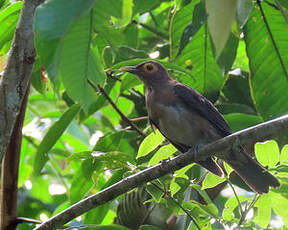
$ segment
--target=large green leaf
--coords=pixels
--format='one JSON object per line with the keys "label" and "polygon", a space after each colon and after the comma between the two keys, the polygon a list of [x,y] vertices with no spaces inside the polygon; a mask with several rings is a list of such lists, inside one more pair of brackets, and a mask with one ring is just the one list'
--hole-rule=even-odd
{"label": "large green leaf", "polygon": [[255,219],[255,222],[265,229],[269,223],[270,222],[271,214],[271,196],[267,194],[263,194],[257,201],[255,204],[255,207],[259,208],[258,209],[257,215]]}
{"label": "large green leaf", "polygon": [[71,184],[70,193],[70,203],[72,204],[78,201],[84,197],[94,185],[92,178],[93,173],[97,166],[95,161],[95,164],[91,158],[90,159],[84,160],[81,165],[81,166],[78,171],[76,171]]}
{"label": "large green leaf", "polygon": [[164,138],[162,134],[161,134],[159,130],[156,130],[154,134],[154,132],[152,133],[144,139],[140,145],[137,156],[137,158],[139,158],[147,155],[163,142]]}
{"label": "large green leaf", "polygon": [[[179,52],[181,38],[183,43],[182,48],[186,47],[185,40],[187,40],[182,37],[189,31],[186,31],[185,33],[185,29],[189,29],[189,30],[195,27],[197,29],[196,33],[198,30],[198,23],[192,27],[193,24],[190,24],[192,21],[193,10],[196,5],[200,1],[192,1],[191,3],[182,8],[177,12],[173,15],[172,22],[170,25],[170,43],[171,41],[170,50],[170,56],[172,60],[176,57],[178,52]],[[191,27],[187,26],[191,25]],[[197,8],[201,9],[200,7]]]}
{"label": "large green leaf", "polygon": [[258,113],[266,120],[272,117],[278,116],[288,112],[288,90],[287,92],[288,84],[287,80],[288,78],[288,53],[287,24],[280,11],[277,10],[263,2],[259,2],[263,9],[264,15],[258,6],[254,6],[249,19],[244,29],[244,35],[251,73],[251,90]]}
{"label": "large green leaf", "polygon": [[50,128],[40,144],[37,151],[34,163],[34,173],[35,175],[39,175],[39,174],[47,161],[48,161],[48,155],[47,155],[49,151],[57,141],[80,110],[82,105],[76,104],[71,107],[62,115],[60,119],[53,124]]}
{"label": "large green leaf", "polygon": [[212,48],[209,36],[208,37],[207,29],[206,25],[201,27],[201,28],[184,49],[181,54],[177,57],[176,62],[178,65],[183,66],[183,64],[189,66],[190,64],[192,69],[191,74],[195,77],[196,81],[191,82],[192,86],[198,91],[203,94],[207,96],[207,95],[217,93],[222,85],[224,78],[223,78],[219,68],[214,59]]}
{"label": "large green leaf", "polygon": [[[185,83],[191,86],[201,93],[214,100],[217,93],[222,85],[224,79],[221,74],[220,70],[214,59],[211,42],[207,29],[207,24],[201,26],[202,22],[192,19],[192,15],[195,10],[197,11],[194,15],[202,14],[201,5],[196,5],[199,1],[193,1],[176,13],[172,19],[170,30],[171,43],[170,50],[170,55],[173,60],[174,58],[176,64],[185,68],[194,76],[194,81],[185,81]],[[186,35],[192,34],[193,35],[190,40],[189,43],[185,42]],[[179,46],[183,48],[185,44],[185,47],[177,57],[178,49]],[[189,33],[184,29],[193,30],[198,33]],[[195,22],[195,26],[188,26],[191,22]],[[183,45],[181,46],[181,36]]]}
{"label": "large green leaf", "polygon": [[233,131],[237,131],[253,126],[262,122],[262,119],[259,117],[254,115],[238,113],[232,113],[224,116],[230,127]]}
{"label": "large green leaf", "polygon": [[182,51],[189,42],[201,27],[205,22],[206,24],[206,15],[205,6],[203,2],[199,2],[194,8],[193,14],[192,23],[187,26],[186,27],[183,32],[181,37],[179,51],[178,50],[178,55],[181,54]]}
{"label": "large green leaf", "polygon": [[228,40],[231,30],[231,26],[234,19],[236,15],[237,1],[238,0],[220,0],[216,1],[212,0],[206,0],[205,3],[207,13],[208,17],[208,26],[213,43],[215,47],[215,56],[218,58],[222,51],[225,45]]}
{"label": "large green leaf", "polygon": [[95,101],[96,96],[94,91],[88,83],[88,79],[92,81],[93,83],[102,85],[105,80],[104,68],[98,52],[97,47],[92,44],[92,32],[93,27],[92,23],[93,19],[93,11],[84,15],[76,21],[74,22],[65,35],[63,39],[60,68],[62,80],[68,94],[73,100],[82,102],[86,108]]}
{"label": "large green leaf", "polygon": [[62,39],[65,34],[72,23],[76,20],[82,15],[89,11],[94,4],[95,0],[86,0],[88,1],[74,0],[69,1],[61,0],[49,0],[36,9],[35,16],[34,26],[35,36],[35,43],[38,55],[40,55],[42,64],[44,65],[48,73],[48,76],[55,82],[58,72],[58,68],[60,60],[60,56],[59,53],[61,50]]}

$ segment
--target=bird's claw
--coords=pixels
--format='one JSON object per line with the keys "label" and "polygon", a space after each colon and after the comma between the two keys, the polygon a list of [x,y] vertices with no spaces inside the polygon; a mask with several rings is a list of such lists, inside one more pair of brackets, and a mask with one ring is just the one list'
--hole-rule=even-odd
{"label": "bird's claw", "polygon": [[166,158],[168,159],[163,159],[158,163],[162,164],[166,163],[170,161],[170,157]]}

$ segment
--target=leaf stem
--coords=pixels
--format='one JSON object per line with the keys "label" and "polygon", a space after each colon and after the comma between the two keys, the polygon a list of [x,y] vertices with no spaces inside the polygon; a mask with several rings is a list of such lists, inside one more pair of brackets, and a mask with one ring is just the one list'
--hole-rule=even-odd
{"label": "leaf stem", "polygon": [[242,224],[246,217],[246,216],[250,210],[255,204],[259,198],[261,196],[258,194],[256,194],[253,199],[249,206],[248,207],[243,213],[242,215],[241,213],[241,217],[238,223],[238,227]]}
{"label": "leaf stem", "polygon": [[227,178],[227,181],[233,192],[234,196],[235,196],[238,203],[239,208],[241,216],[242,217],[244,213],[243,209],[242,208],[240,200],[235,190],[235,189],[232,184],[230,180]]}

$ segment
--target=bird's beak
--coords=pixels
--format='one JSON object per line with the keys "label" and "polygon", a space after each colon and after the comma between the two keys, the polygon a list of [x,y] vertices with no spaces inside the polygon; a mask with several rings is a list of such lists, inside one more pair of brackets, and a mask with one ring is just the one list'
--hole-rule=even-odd
{"label": "bird's beak", "polygon": [[131,66],[123,66],[125,67],[121,67],[120,70],[125,72],[129,72],[130,73],[135,74],[139,73],[139,69],[135,68],[137,67]]}

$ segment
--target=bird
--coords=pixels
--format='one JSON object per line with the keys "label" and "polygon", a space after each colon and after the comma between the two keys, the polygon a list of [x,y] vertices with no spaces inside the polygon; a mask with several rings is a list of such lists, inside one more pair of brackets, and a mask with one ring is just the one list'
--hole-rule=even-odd
{"label": "bird", "polygon": [[[172,78],[161,64],[155,61],[146,61],[134,66],[125,66],[120,68],[121,71],[128,72],[134,74],[144,83],[145,89],[145,101],[149,119],[152,128],[156,127],[169,142],[177,148],[180,152],[184,153],[191,149],[197,152],[198,149],[207,144],[222,138],[231,134],[232,132],[228,124],[214,105],[206,98],[191,87],[181,83]],[[243,150],[237,151],[231,151],[227,154],[221,155],[221,160],[224,160],[242,179],[253,191],[259,194],[268,193],[270,187],[280,187],[278,179]],[[196,160],[197,163],[219,177],[223,177],[223,170],[211,156],[207,156],[207,158]]]}

